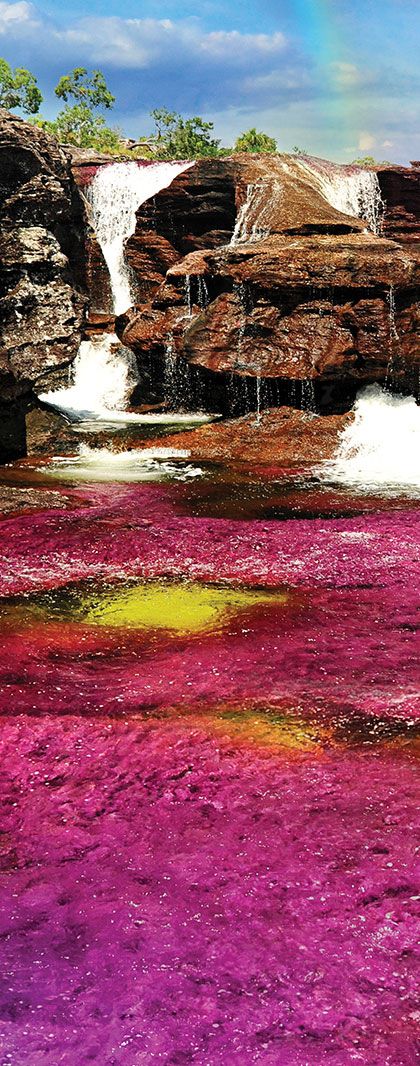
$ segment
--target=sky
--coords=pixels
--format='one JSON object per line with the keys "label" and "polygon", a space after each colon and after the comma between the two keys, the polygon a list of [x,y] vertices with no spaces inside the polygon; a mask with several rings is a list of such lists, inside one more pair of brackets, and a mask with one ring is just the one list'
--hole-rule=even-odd
{"label": "sky", "polygon": [[420,0],[226,0],[202,0],[198,3],[175,0],[110,0],[106,3],[95,0],[42,0],[34,4],[28,0],[0,1],[0,54],[14,66],[26,66],[36,75],[44,97],[41,114],[52,119],[61,105],[52,91],[60,76],[76,66],[102,69],[117,103],[106,119],[134,139],[153,132],[152,108],[165,106],[186,116],[197,115],[214,122],[215,134],[226,147],[252,125],[276,138],[279,150],[290,151],[295,145],[311,154],[346,162],[363,155],[403,163],[420,158]]}

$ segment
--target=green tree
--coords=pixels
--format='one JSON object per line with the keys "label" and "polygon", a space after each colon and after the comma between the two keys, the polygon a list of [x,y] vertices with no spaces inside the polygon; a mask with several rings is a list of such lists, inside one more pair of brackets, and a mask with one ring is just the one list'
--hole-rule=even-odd
{"label": "green tree", "polygon": [[[122,149],[121,136],[119,130],[108,127],[103,116],[94,112],[100,108],[110,109],[116,100],[108,88],[104,76],[101,71],[96,70],[89,74],[86,68],[76,68],[67,75],[61,77],[55,89],[56,96],[66,101],[65,105],[54,121],[39,119],[35,123],[62,142],[82,148],[88,148],[112,154],[120,154]],[[69,99],[75,100],[74,104],[66,103]]]}
{"label": "green tree", "polygon": [[121,135],[119,131],[107,126],[102,115],[94,115],[89,107],[81,104],[77,104],[72,107],[65,106],[54,121],[39,119],[35,120],[35,123],[63,143],[82,148],[92,148],[98,151],[119,154],[122,150]]}
{"label": "green tree", "polygon": [[199,157],[219,156],[220,151],[219,146],[220,142],[211,136],[214,126],[212,122],[205,122],[199,115],[185,120],[181,115],[164,108],[160,108],[150,112],[157,128],[154,137],[156,148],[155,157],[162,159],[193,159]]}
{"label": "green tree", "polygon": [[17,68],[13,70],[5,59],[0,57],[0,106],[10,110],[18,107],[28,114],[34,114],[38,112],[43,98],[34,75],[24,68]]}
{"label": "green tree", "polygon": [[276,140],[265,133],[257,131],[256,128],[251,128],[240,135],[234,146],[234,151],[238,152],[261,153],[268,153],[272,154],[277,152],[277,145]]}
{"label": "green tree", "polygon": [[92,108],[103,107],[107,109],[111,108],[115,102],[115,98],[108,88],[103,73],[95,69],[90,75],[86,68],[74,68],[69,74],[61,77],[54,91],[57,97],[67,102],[69,98],[73,98],[78,104]]}

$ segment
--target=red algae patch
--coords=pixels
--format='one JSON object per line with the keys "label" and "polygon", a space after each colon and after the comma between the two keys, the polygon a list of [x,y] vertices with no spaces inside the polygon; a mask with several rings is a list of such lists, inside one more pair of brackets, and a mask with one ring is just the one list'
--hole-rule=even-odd
{"label": "red algae patch", "polygon": [[86,486],[68,490],[73,508],[3,519],[0,619],[0,741],[2,764],[0,807],[0,933],[3,955],[0,1001],[0,1044],[5,1065],[118,1066],[164,1063],[168,1066],[324,1066],[412,1066],[416,1063],[418,899],[415,871],[415,842],[418,831],[418,766],[415,723],[419,708],[418,547],[420,511],[406,508],[343,518],[242,519],[186,514],[183,485]]}
{"label": "red algae patch", "polygon": [[128,1066],[141,1061],[236,1063],[344,1064],[355,1061],[368,1066],[415,1062],[416,974],[416,889],[412,877],[412,840],[416,818],[416,779],[409,759],[385,753],[332,751],[296,762],[279,751],[268,756],[207,728],[176,719],[121,722],[48,718],[3,722],[3,878],[1,917],[5,981],[0,1028],[3,1054],[19,1065],[41,1062],[46,1055],[65,1066],[80,1066],[88,1061]]}

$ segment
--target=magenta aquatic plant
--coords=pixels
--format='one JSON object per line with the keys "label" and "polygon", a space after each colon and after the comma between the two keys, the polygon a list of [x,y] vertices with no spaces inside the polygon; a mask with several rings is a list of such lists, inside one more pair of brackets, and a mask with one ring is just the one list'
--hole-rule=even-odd
{"label": "magenta aquatic plant", "polygon": [[418,648],[416,622],[419,509],[398,509],[338,519],[235,520],[189,515],[185,485],[88,486],[66,490],[62,509],[4,519],[0,658],[3,768],[0,926],[3,949],[0,1038],[4,1063],[121,1066],[143,1063],[282,1066],[415,1065],[416,1008],[414,835],[416,822],[415,712],[418,707]]}

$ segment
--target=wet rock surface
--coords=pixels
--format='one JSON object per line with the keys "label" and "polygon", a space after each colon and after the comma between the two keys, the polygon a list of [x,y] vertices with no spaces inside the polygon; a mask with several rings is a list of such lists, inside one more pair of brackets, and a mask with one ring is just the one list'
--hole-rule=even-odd
{"label": "wet rock surface", "polygon": [[[247,463],[277,462],[281,464],[315,462],[332,457],[337,449],[339,435],[352,418],[352,414],[321,416],[290,408],[263,410],[259,416],[255,412],[241,418],[205,425],[199,428],[165,437],[165,446],[188,450],[193,460],[202,461],[238,460]],[[148,440],[147,447],[156,445],[158,441]]]}
{"label": "wet rock surface", "polygon": [[[77,353],[84,314],[85,298],[83,294],[84,220],[82,203],[71,175],[69,158],[56,142],[42,131],[0,109],[0,245],[1,257],[0,280],[0,400],[24,405],[35,385],[44,384],[51,372],[69,365]],[[6,457],[24,453],[24,443],[17,430],[14,445],[0,429],[0,450]]]}
{"label": "wet rock surface", "polygon": [[[318,174],[292,157],[237,157],[217,163],[219,176],[223,166],[236,201],[236,229],[232,240],[234,217],[225,210],[225,228],[217,231],[209,202],[207,214],[203,212],[201,195],[192,196],[192,188],[210,181],[214,161],[203,161],[140,209],[136,232],[127,245],[134,271],[140,273],[144,302],[117,324],[124,343],[138,353],[140,366],[145,357],[162,354],[169,338],[180,359],[213,372],[301,380],[371,382],[393,377],[393,382],[409,389],[417,388],[420,356],[417,338],[419,329],[420,254],[413,238],[420,220],[418,171],[404,167],[379,172],[385,199],[381,237],[367,231],[367,222],[340,212],[322,196]],[[405,219],[404,227],[397,224],[398,210]],[[231,233],[226,228],[229,216]]]}

